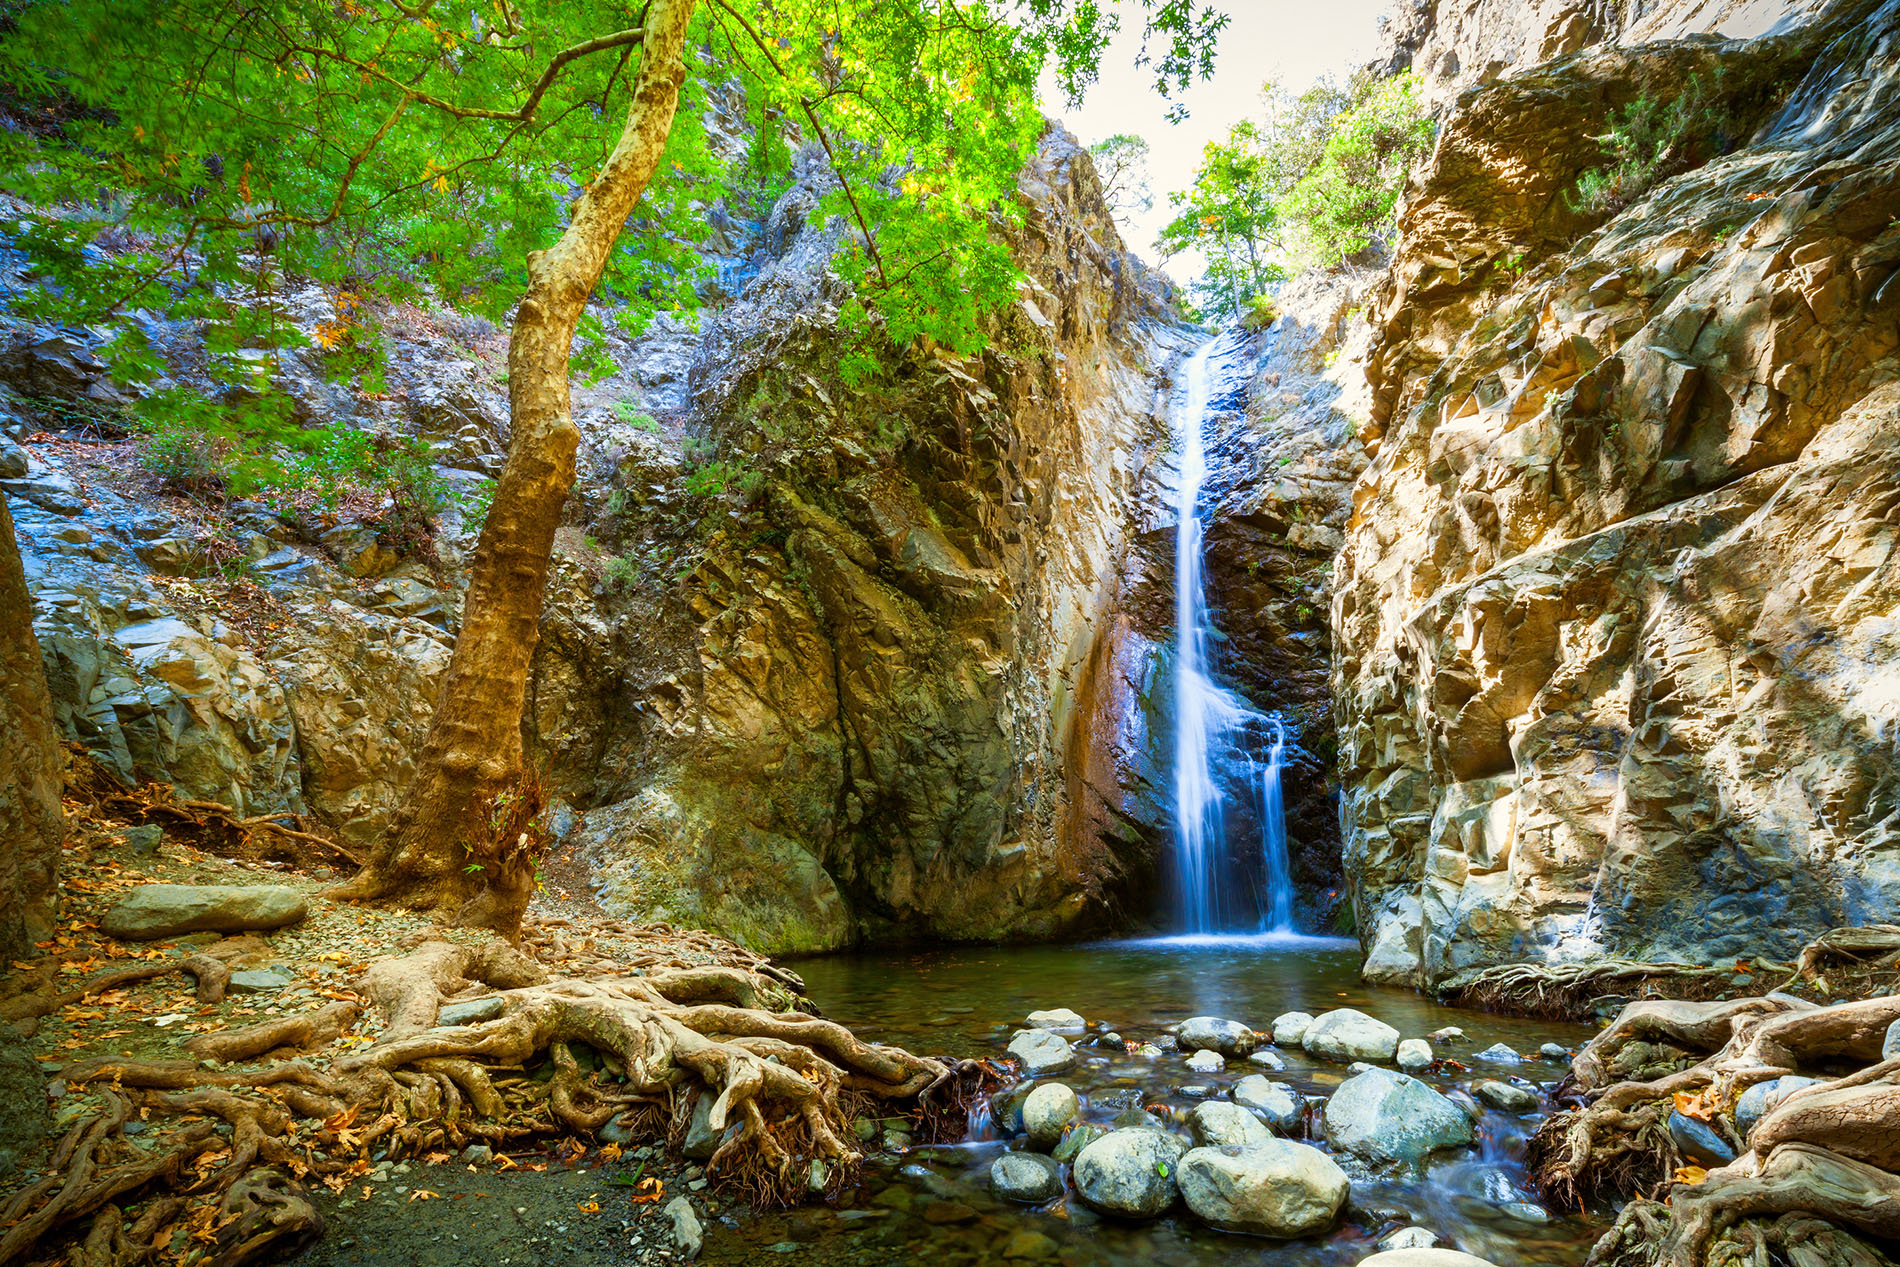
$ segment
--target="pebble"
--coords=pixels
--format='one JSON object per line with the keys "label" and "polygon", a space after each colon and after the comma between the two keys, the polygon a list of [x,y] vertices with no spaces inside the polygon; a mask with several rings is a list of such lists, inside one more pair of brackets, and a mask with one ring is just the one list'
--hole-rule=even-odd
{"label": "pebble", "polygon": [[1567,1060],[1570,1055],[1569,1050],[1559,1044],[1552,1042],[1546,1042],[1540,1048],[1540,1054],[1547,1059],[1556,1060]]}
{"label": "pebble", "polygon": [[664,1213],[673,1221],[673,1238],[681,1253],[687,1260],[696,1259],[702,1249],[704,1236],[703,1227],[690,1201],[684,1197],[676,1197],[664,1207]]}
{"label": "pebble", "polygon": [[1248,1062],[1272,1071],[1283,1071],[1286,1067],[1286,1061],[1273,1051],[1264,1048],[1255,1051],[1248,1056]]}
{"label": "pebble", "polygon": [[1405,1039],[1399,1045],[1396,1052],[1396,1062],[1402,1070],[1412,1073],[1416,1073],[1425,1070],[1433,1063],[1434,1057],[1433,1051],[1429,1043],[1420,1039]]}
{"label": "pebble", "polygon": [[1517,1051],[1506,1044],[1499,1043],[1476,1053],[1476,1058],[1500,1063],[1514,1063],[1521,1060],[1521,1056]]}
{"label": "pebble", "polygon": [[1186,1063],[1189,1068],[1198,1073],[1215,1073],[1225,1069],[1226,1060],[1220,1053],[1210,1050],[1201,1050],[1188,1057]]}
{"label": "pebble", "polygon": [[1672,1112],[1667,1123],[1671,1139],[1686,1158],[1695,1163],[1711,1168],[1722,1166],[1734,1160],[1736,1155],[1734,1149],[1707,1123],[1678,1112]]}

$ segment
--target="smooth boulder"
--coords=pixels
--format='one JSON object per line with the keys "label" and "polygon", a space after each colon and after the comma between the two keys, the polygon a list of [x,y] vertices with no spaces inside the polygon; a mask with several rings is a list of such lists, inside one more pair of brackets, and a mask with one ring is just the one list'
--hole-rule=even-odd
{"label": "smooth boulder", "polygon": [[1159,1130],[1138,1127],[1115,1130],[1088,1145],[1077,1154],[1072,1170],[1073,1185],[1083,1201],[1098,1212],[1132,1218],[1155,1218],[1165,1213],[1175,1202],[1177,1191],[1174,1173],[1184,1149],[1180,1140]]}
{"label": "smooth boulder", "polygon": [[100,927],[107,935],[122,940],[151,940],[204,931],[223,933],[270,930],[300,922],[308,916],[304,895],[284,885],[210,886],[155,884],[136,887],[108,911]]}
{"label": "smooth boulder", "polygon": [[1191,1051],[1207,1050],[1216,1052],[1227,1057],[1244,1057],[1253,1051],[1256,1041],[1253,1029],[1239,1022],[1215,1017],[1200,1016],[1190,1018],[1183,1022],[1178,1030],[1177,1039],[1182,1048]]}
{"label": "smooth boulder", "polygon": [[1498,1080],[1484,1080],[1472,1087],[1472,1093],[1476,1098],[1492,1108],[1509,1113],[1526,1113],[1535,1110],[1540,1102],[1537,1095],[1529,1091]]}
{"label": "smooth boulder", "polygon": [[1203,1147],[1189,1151],[1180,1161],[1177,1181],[1183,1199],[1194,1213],[1213,1226],[1226,1230],[1289,1238],[1313,1235],[1333,1227],[1350,1190],[1347,1176],[1329,1156],[1310,1145],[1272,1138],[1240,1147]]}
{"label": "smooth boulder", "polygon": [[1080,1116],[1080,1103],[1077,1094],[1069,1087],[1060,1083],[1048,1083],[1035,1088],[1023,1102],[1022,1115],[1024,1130],[1033,1146],[1046,1150],[1052,1148],[1060,1141],[1065,1130]]}
{"label": "smooth boulder", "polygon": [[990,1172],[991,1186],[997,1194],[1008,1199],[1028,1203],[1039,1203],[1053,1199],[1062,1192],[1060,1169],[1054,1161],[1035,1153],[1011,1152],[998,1157],[992,1164]]}
{"label": "smooth boulder", "polygon": [[1342,1008],[1323,1013],[1304,1029],[1301,1042],[1306,1053],[1322,1058],[1343,1063],[1354,1061],[1392,1061],[1402,1036],[1398,1030],[1356,1009]]}
{"label": "smooth boulder", "polygon": [[1054,1031],[1042,1029],[1017,1030],[1007,1048],[1008,1054],[1018,1060],[1025,1076],[1034,1077],[1056,1073],[1072,1067],[1077,1063],[1070,1043]]}
{"label": "smooth boulder", "polygon": [[1300,1046],[1306,1029],[1312,1024],[1314,1018],[1311,1014],[1300,1012],[1289,1012],[1276,1017],[1272,1024],[1270,1031],[1275,1044],[1284,1047]]}
{"label": "smooth boulder", "polygon": [[1226,1061],[1220,1053],[1210,1050],[1197,1050],[1187,1058],[1185,1063],[1189,1069],[1197,1073],[1216,1073],[1225,1069]]}
{"label": "smooth boulder", "polygon": [[1220,1101],[1208,1101],[1196,1106],[1188,1115],[1188,1124],[1198,1142],[1204,1147],[1245,1146],[1271,1139],[1273,1135],[1267,1124],[1239,1104]]}
{"label": "smooth boulder", "polygon": [[1289,1084],[1270,1080],[1260,1075],[1249,1075],[1240,1079],[1232,1090],[1234,1103],[1262,1114],[1271,1126],[1281,1135],[1299,1135],[1306,1108],[1305,1098]]}
{"label": "smooth boulder", "polygon": [[1417,1073],[1430,1067],[1434,1059],[1434,1053],[1429,1043],[1421,1039],[1405,1039],[1398,1044],[1395,1059],[1400,1068],[1409,1073]]}
{"label": "smooth boulder", "polygon": [[1029,1028],[1081,1033],[1086,1029],[1087,1023],[1084,1017],[1070,1009],[1063,1008],[1032,1011],[1026,1018],[1026,1024]]}
{"label": "smooth boulder", "polygon": [[1374,1068],[1345,1080],[1327,1101],[1321,1114],[1329,1144],[1373,1162],[1415,1162],[1440,1149],[1468,1145],[1475,1140],[1470,1119],[1451,1100],[1409,1075]]}
{"label": "smooth boulder", "polygon": [[1496,1267],[1491,1262],[1459,1251],[1440,1248],[1406,1248],[1377,1253],[1360,1261],[1356,1267]]}

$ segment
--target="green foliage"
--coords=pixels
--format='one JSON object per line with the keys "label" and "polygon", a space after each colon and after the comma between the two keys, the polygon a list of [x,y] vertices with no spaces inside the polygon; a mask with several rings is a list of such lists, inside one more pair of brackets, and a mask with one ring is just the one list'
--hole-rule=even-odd
{"label": "green foliage", "polygon": [[1270,294],[1262,292],[1249,301],[1241,317],[1241,326],[1251,332],[1263,331],[1272,325],[1279,315],[1277,305]]}
{"label": "green foliage", "polygon": [[1149,143],[1142,137],[1130,134],[1115,134],[1089,148],[1103,191],[1104,199],[1115,219],[1127,225],[1135,216],[1147,212],[1153,205],[1148,173]]}
{"label": "green foliage", "polygon": [[1244,313],[1257,295],[1287,276],[1286,266],[1335,265],[1390,230],[1396,203],[1410,169],[1429,148],[1434,130],[1415,75],[1409,72],[1385,79],[1359,76],[1343,87],[1326,80],[1296,97],[1269,85],[1263,92],[1264,119],[1237,122],[1225,139],[1208,143],[1190,189],[1169,196],[1177,215],[1164,229],[1156,245],[1167,255],[1199,249],[1207,263],[1194,291],[1208,310],[1222,315]]}
{"label": "green foliage", "polygon": [[1683,91],[1668,101],[1659,100],[1644,93],[1611,115],[1607,130],[1595,138],[1602,149],[1603,165],[1584,171],[1565,199],[1574,212],[1595,217],[1611,215],[1634,202],[1662,179],[1707,160],[1711,146],[1719,144],[1731,122],[1720,91],[1722,74],[1718,67],[1711,83],[1692,75]]}
{"label": "green foliage", "polygon": [[623,400],[615,402],[613,407],[616,415],[621,421],[640,431],[655,434],[660,433],[661,428],[656,418],[632,401]]}

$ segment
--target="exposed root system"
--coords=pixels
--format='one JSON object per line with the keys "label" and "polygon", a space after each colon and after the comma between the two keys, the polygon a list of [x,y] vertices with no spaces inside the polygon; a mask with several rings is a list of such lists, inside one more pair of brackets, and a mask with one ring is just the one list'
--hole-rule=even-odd
{"label": "exposed root system", "polygon": [[[62,1071],[70,1086],[103,1092],[105,1109],[75,1125],[59,1146],[47,1178],[15,1194],[0,1215],[0,1265],[66,1251],[75,1267],[128,1267],[182,1227],[202,1252],[195,1267],[226,1267],[288,1256],[321,1233],[321,1219],[299,1186],[311,1179],[339,1189],[368,1171],[371,1153],[441,1159],[468,1145],[592,1134],[617,1117],[637,1134],[679,1142],[698,1131],[714,1141],[707,1171],[718,1185],[762,1203],[789,1203],[805,1196],[817,1161],[835,1188],[859,1166],[852,1121],[861,1114],[910,1116],[926,1134],[964,1120],[961,1110],[994,1071],[863,1042],[841,1025],[797,1009],[793,984],[741,963],[691,963],[661,947],[651,958],[679,963],[561,976],[498,938],[466,941],[423,940],[405,953],[370,964],[348,997],[311,1012],[188,1040],[189,1060],[97,1059]],[[385,1026],[371,1043],[348,1033],[368,1007]],[[473,1024],[439,1025],[447,1001],[472,1003]],[[123,1131],[134,1118],[145,1124],[136,1144]],[[557,926],[534,929],[543,941],[562,940]],[[200,987],[219,979],[207,966]]]}
{"label": "exposed root system", "polygon": [[[1532,1140],[1530,1163],[1544,1195],[1555,1202],[1578,1203],[1605,1196],[1634,1197],[1592,1253],[1591,1267],[1725,1267],[1786,1262],[1803,1267],[1871,1267],[1888,1262],[1875,1243],[1900,1239],[1900,1062],[1882,1059],[1883,1036],[1900,1017],[1900,998],[1891,995],[1822,1006],[1779,992],[1763,997],[1718,1001],[1645,1000],[1631,1004],[1575,1057],[1569,1082],[1574,1105],[1549,1119]],[[1736,1101],[1755,1084],[1795,1073],[1818,1081],[1783,1094],[1754,1122],[1737,1122]],[[1696,1164],[1679,1149],[1670,1121],[1713,1135],[1738,1155],[1714,1170]]]}

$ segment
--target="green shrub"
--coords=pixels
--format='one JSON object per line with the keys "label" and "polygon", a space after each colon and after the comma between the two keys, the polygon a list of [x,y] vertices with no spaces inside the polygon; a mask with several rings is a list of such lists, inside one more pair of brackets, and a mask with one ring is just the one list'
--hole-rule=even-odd
{"label": "green shrub", "polygon": [[1263,331],[1270,327],[1280,314],[1274,299],[1271,295],[1263,292],[1254,296],[1247,304],[1241,318],[1241,326],[1250,332]]}
{"label": "green shrub", "polygon": [[1611,215],[1631,204],[1665,178],[1705,162],[1713,148],[1721,143],[1730,125],[1729,113],[1720,96],[1721,72],[1718,67],[1712,85],[1693,75],[1681,93],[1667,102],[1643,94],[1611,115],[1607,131],[1596,137],[1605,162],[1584,172],[1566,195],[1566,203],[1574,212],[1595,217]]}

